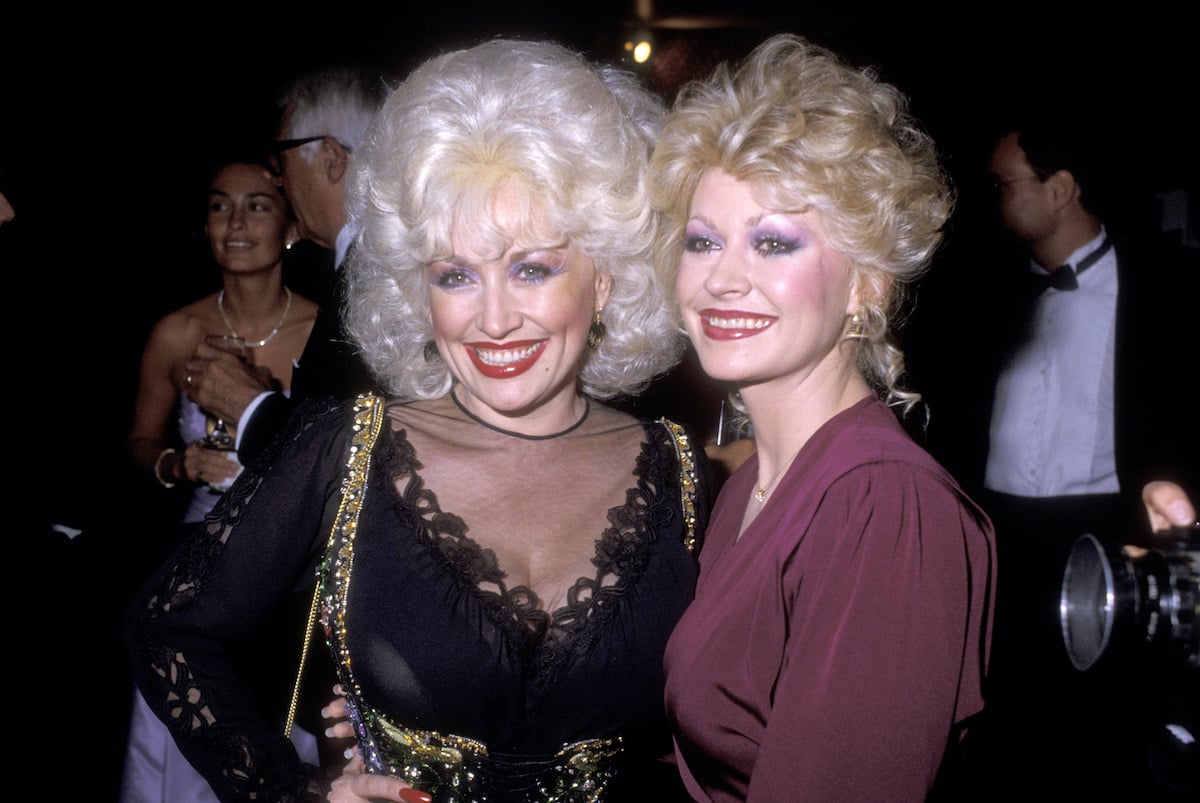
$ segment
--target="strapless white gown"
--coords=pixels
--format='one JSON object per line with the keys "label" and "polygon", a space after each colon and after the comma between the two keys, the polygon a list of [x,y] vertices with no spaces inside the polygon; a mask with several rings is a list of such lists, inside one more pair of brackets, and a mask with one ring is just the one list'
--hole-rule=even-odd
{"label": "strapless white gown", "polygon": [[[178,424],[183,443],[189,444],[197,440],[205,438],[207,433],[205,412],[185,395],[180,393]],[[236,476],[221,485],[198,485],[194,490],[183,520],[186,523],[201,521],[213,508],[223,492],[232,484]],[[237,463],[236,452],[225,453],[231,461]],[[237,474],[241,474],[241,466],[239,462]]]}

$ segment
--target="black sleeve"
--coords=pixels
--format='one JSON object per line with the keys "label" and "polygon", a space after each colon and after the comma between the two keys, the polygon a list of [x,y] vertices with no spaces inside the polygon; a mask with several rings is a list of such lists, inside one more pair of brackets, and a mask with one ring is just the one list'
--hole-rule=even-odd
{"label": "black sleeve", "polygon": [[[134,681],[152,709],[167,725],[185,758],[206,778],[222,801],[265,800],[296,801],[310,791],[319,794],[318,769],[301,763],[289,740],[283,737],[279,722],[265,716],[252,679],[240,668],[240,647],[252,642],[300,597],[311,597],[317,563],[324,550],[328,528],[335,513],[343,465],[348,446],[351,418],[348,405],[305,403],[260,462],[247,468],[206,519],[194,528],[169,559],[153,573],[126,611],[124,635]],[[300,650],[301,633],[296,631],[293,655],[285,662],[294,671]],[[260,653],[269,640],[260,640]]]}
{"label": "black sleeve", "polygon": [[271,442],[285,427],[300,401],[278,393],[273,393],[262,400],[249,419],[242,423],[243,430],[238,450],[238,460],[245,466],[251,466]]}
{"label": "black sleeve", "polygon": [[290,396],[278,393],[265,398],[247,421],[242,422],[238,452],[239,462],[250,467],[273,440],[285,427],[300,403],[308,399],[332,398],[343,402],[365,392],[379,392],[379,388],[361,356],[345,334],[339,316],[321,309],[298,364],[293,371]]}

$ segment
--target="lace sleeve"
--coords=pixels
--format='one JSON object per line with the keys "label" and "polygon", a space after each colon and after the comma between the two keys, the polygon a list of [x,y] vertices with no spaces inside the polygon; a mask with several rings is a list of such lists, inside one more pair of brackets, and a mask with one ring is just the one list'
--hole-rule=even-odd
{"label": "lace sleeve", "polygon": [[[125,638],[136,684],[152,709],[167,725],[184,755],[206,778],[222,801],[258,800],[289,801],[324,798],[317,768],[302,764],[279,725],[262,712],[267,709],[241,671],[238,645],[257,645],[259,653],[274,652],[261,646],[276,636],[264,632],[280,613],[308,594],[336,502],[350,419],[349,410],[329,402],[305,404],[270,450],[247,469],[210,514],[151,577],[133,601],[125,618]],[[294,640],[295,655],[279,663],[295,671],[302,633],[297,629]],[[292,680],[282,675],[271,683],[286,691]],[[251,649],[250,660],[269,660],[273,655],[254,655]]]}

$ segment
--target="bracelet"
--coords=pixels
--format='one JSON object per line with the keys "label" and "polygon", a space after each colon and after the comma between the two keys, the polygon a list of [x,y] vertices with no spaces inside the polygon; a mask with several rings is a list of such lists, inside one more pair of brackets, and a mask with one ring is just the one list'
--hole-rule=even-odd
{"label": "bracelet", "polygon": [[154,475],[159,484],[168,489],[175,487],[176,483],[172,481],[168,481],[164,479],[161,472],[162,462],[164,458],[170,454],[175,454],[177,450],[173,448],[165,448],[159,454],[154,464]]}

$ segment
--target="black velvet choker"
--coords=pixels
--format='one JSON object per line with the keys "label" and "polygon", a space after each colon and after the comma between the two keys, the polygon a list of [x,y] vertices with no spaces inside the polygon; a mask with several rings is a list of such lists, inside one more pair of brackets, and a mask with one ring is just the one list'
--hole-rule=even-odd
{"label": "black velvet choker", "polygon": [[584,395],[585,409],[580,419],[565,429],[558,432],[542,435],[530,435],[512,431],[497,427],[480,418],[465,407],[457,397],[452,388],[450,395],[457,407],[472,420],[486,428],[504,435],[532,441],[548,440],[560,437],[573,431],[582,425],[587,419],[590,413],[590,399]]}

